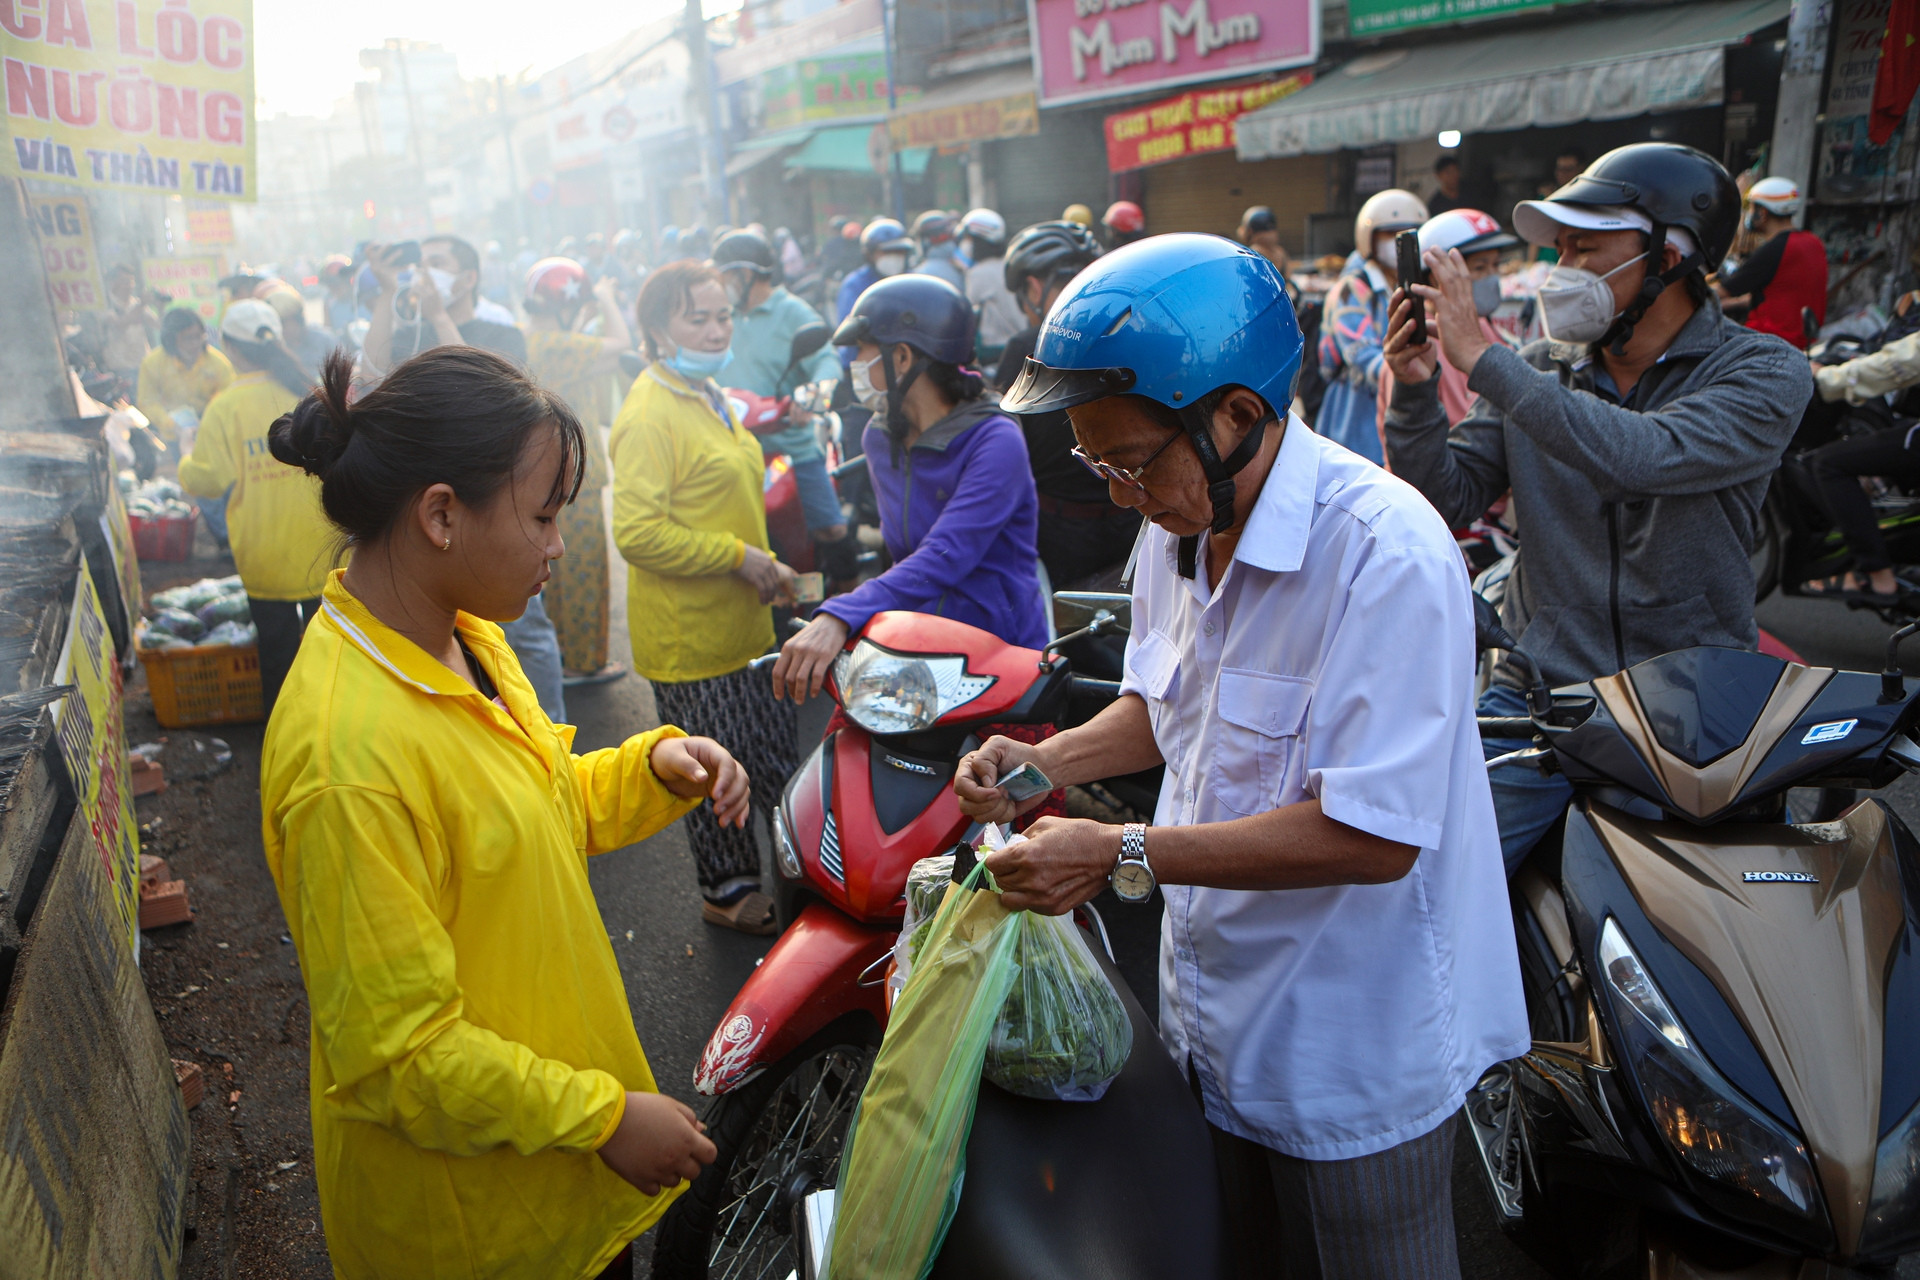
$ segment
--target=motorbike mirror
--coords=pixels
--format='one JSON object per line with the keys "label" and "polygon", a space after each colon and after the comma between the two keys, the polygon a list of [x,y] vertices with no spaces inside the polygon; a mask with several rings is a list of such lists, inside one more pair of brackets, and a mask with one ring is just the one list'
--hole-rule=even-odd
{"label": "motorbike mirror", "polygon": [[1477,650],[1497,649],[1512,650],[1517,647],[1517,642],[1506,630],[1499,617],[1497,607],[1476,591],[1473,595],[1475,620],[1475,642]]}
{"label": "motorbike mirror", "polygon": [[1914,622],[1899,628],[1889,637],[1886,648],[1886,663],[1882,675],[1882,688],[1878,703],[1887,706],[1905,699],[1905,680],[1898,661],[1900,643],[1920,630],[1920,622]]}
{"label": "motorbike mirror", "polygon": [[826,325],[822,323],[814,323],[801,327],[792,337],[790,349],[790,363],[796,364],[821,350],[827,343],[831,335]]}
{"label": "motorbike mirror", "polygon": [[1101,631],[1131,631],[1131,596],[1125,593],[1060,591],[1053,594],[1053,604],[1055,628],[1061,635],[1089,627],[1105,612],[1112,619],[1100,627]]}

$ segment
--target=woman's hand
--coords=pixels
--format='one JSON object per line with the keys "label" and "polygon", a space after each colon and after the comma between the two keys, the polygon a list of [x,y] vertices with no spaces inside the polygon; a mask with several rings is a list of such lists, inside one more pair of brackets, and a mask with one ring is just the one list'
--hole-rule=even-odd
{"label": "woman's hand", "polygon": [[749,817],[750,781],[743,767],[718,742],[706,737],[662,738],[655,743],[650,753],[650,765],[655,775],[672,794],[684,798],[711,796],[717,822],[722,826],[744,827]]}
{"label": "woman's hand", "polygon": [[715,1160],[718,1152],[692,1110],[680,1101],[657,1093],[628,1092],[624,1114],[609,1139],[596,1152],[612,1170],[647,1196],[698,1177],[702,1166]]}
{"label": "woman's hand", "polygon": [[822,612],[783,645],[772,671],[772,685],[775,698],[787,697],[797,704],[819,693],[833,662],[843,650],[849,631],[847,624],[835,616]]}
{"label": "woman's hand", "polygon": [[794,603],[795,571],[764,550],[750,545],[746,546],[742,563],[732,571],[757,589],[761,604],[779,603],[789,605]]}
{"label": "woman's hand", "polygon": [[1404,291],[1396,290],[1394,296],[1397,300],[1392,308],[1387,339],[1383,346],[1383,353],[1396,381],[1405,385],[1422,385],[1431,380],[1437,367],[1438,349],[1434,341],[1438,327],[1432,318],[1428,319],[1429,340],[1416,346],[1412,344],[1413,306],[1425,306],[1419,299],[1410,299]]}
{"label": "woman's hand", "polygon": [[1005,823],[1043,803],[1050,793],[1042,793],[1022,802],[1014,802],[996,783],[1030,761],[1037,763],[1037,746],[997,735],[990,738],[979,748],[963,757],[956,770],[954,788],[962,813],[973,821]]}
{"label": "woman's hand", "polygon": [[1002,904],[1010,910],[1026,910],[1045,915],[1060,915],[1096,897],[1106,887],[1120,856],[1121,827],[1083,819],[1044,817],[1035,821],[1021,841],[988,855],[983,861],[1000,888]]}

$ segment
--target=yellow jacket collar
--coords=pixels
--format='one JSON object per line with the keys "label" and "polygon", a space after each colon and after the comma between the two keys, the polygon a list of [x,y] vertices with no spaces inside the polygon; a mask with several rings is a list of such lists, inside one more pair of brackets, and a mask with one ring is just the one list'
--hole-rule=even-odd
{"label": "yellow jacket collar", "polygon": [[645,370],[645,374],[669,390],[680,396],[697,399],[704,399],[706,387],[715,385],[708,379],[699,384],[691,383],[664,361],[655,361]]}
{"label": "yellow jacket collar", "polygon": [[[344,568],[331,571],[324,589],[321,613],[356,647],[401,682],[428,694],[481,697],[475,688],[425,652],[419,646],[377,619],[344,585]],[[498,627],[460,612],[455,625],[471,649],[487,649],[495,659],[506,646]],[[497,660],[493,669],[501,669]]]}

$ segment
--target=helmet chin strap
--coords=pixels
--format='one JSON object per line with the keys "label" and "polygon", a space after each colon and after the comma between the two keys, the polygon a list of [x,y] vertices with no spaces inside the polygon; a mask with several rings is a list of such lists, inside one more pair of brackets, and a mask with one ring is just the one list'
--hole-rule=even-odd
{"label": "helmet chin strap", "polygon": [[898,461],[899,453],[910,426],[904,414],[903,404],[905,396],[925,368],[925,362],[916,358],[902,377],[896,379],[892,358],[892,347],[882,347],[882,362],[886,394],[886,429],[891,441],[894,460]]}
{"label": "helmet chin strap", "polygon": [[[1225,459],[1220,457],[1211,436],[1212,405],[1180,409],[1179,415],[1207,479],[1213,517],[1208,531],[1213,534],[1225,533],[1233,525],[1235,489],[1234,478],[1256,455],[1264,439],[1264,428],[1279,418],[1271,409],[1255,424]],[[1177,549],[1179,574],[1191,580],[1196,576],[1199,535],[1188,535],[1179,539]]]}
{"label": "helmet chin strap", "polygon": [[[1639,292],[1600,340],[1616,358],[1624,356],[1626,346],[1631,342],[1636,326],[1664,291],[1698,266],[1704,265],[1705,260],[1699,251],[1683,256],[1674,267],[1664,272],[1647,271]],[[1655,220],[1649,233],[1647,256],[1650,263],[1656,263],[1664,254],[1667,230],[1665,224]]]}

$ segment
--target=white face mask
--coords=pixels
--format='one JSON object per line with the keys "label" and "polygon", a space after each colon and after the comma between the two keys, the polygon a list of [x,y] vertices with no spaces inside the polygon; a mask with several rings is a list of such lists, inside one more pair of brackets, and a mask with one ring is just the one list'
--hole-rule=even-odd
{"label": "white face mask", "polygon": [[889,277],[900,274],[906,269],[907,255],[902,252],[890,252],[877,255],[875,265],[876,272],[882,277]]}
{"label": "white face mask", "polygon": [[850,367],[850,390],[857,403],[876,414],[884,414],[886,410],[886,390],[884,384],[876,386],[873,380],[873,370],[884,354],[865,364],[853,363]]}
{"label": "white face mask", "polygon": [[1588,270],[1556,264],[1538,291],[1542,320],[1548,336],[1555,341],[1572,344],[1592,344],[1604,337],[1618,312],[1614,291],[1606,282],[1612,275],[1647,257],[1644,253],[1626,261],[1602,277]]}
{"label": "white face mask", "polygon": [[428,268],[428,275],[435,287],[443,306],[451,305],[454,301],[453,287],[457,279],[457,275],[435,268]]}

